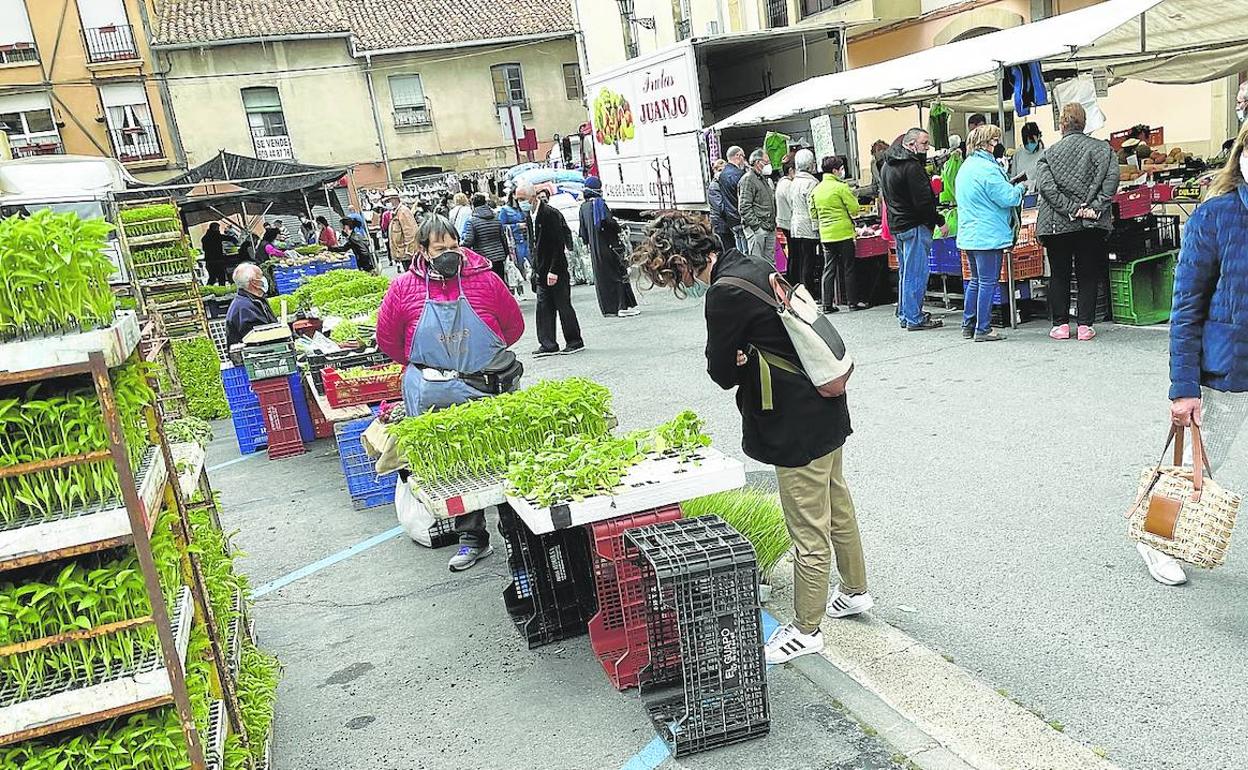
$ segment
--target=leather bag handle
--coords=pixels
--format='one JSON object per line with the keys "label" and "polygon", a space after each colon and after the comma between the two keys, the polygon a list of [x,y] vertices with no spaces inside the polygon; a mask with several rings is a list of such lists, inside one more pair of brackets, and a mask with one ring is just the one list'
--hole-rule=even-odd
{"label": "leather bag handle", "polygon": [[[1213,476],[1205,450],[1199,426],[1194,423],[1191,425],[1193,456],[1193,502],[1199,501],[1203,491],[1203,483],[1206,472],[1211,479]],[[1185,426],[1172,425],[1169,433],[1167,442],[1163,450],[1157,466],[1156,476],[1160,475],[1162,464],[1172,443],[1174,444],[1174,467],[1183,467],[1183,452],[1185,444]]]}

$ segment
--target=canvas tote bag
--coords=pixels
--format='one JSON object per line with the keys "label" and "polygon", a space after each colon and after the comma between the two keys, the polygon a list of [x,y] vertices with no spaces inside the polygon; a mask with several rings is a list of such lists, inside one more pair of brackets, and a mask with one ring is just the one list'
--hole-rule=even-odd
{"label": "canvas tote bag", "polygon": [[[1198,425],[1191,425],[1193,467],[1183,466],[1185,428],[1173,425],[1158,465],[1143,470],[1136,499],[1127,512],[1129,537],[1183,562],[1206,568],[1220,566],[1225,560],[1230,544],[1231,535],[1241,501],[1241,496],[1223,488],[1213,480]],[[1173,466],[1162,466],[1166,453],[1173,442],[1175,448]]]}

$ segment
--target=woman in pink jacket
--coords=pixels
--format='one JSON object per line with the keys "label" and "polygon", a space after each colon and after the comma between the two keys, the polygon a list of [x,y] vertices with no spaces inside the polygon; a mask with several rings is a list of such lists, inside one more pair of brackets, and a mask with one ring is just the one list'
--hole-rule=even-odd
{"label": "woman in pink jacket", "polygon": [[[458,231],[447,218],[433,214],[422,223],[418,238],[419,252],[410,269],[391,284],[378,314],[377,341],[383,352],[397,362],[407,364],[403,382],[405,407],[409,416],[518,388],[521,368],[507,348],[519,340],[525,328],[518,303],[484,257],[459,245]],[[448,563],[451,571],[464,571],[492,552],[482,510],[456,517],[455,527],[460,536],[460,548]]]}

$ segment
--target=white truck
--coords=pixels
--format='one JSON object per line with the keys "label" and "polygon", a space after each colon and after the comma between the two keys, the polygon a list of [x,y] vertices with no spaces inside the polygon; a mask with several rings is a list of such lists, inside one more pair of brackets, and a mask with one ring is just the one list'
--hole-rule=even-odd
{"label": "white truck", "polygon": [[[808,145],[814,145],[810,117],[718,132],[708,127],[778,90],[811,77],[839,71],[845,67],[844,26],[836,24],[689,39],[589,76],[586,85],[597,168],[606,201],[625,224],[644,221],[649,212],[667,209],[706,209],[711,162],[735,143],[748,151],[762,145],[767,130],[783,133]],[[857,162],[852,117],[831,114],[831,139],[836,153],[848,156],[852,169]]]}

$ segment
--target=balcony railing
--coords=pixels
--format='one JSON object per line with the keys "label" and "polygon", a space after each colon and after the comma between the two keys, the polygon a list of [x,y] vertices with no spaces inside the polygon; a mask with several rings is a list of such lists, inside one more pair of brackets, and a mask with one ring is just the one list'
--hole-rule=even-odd
{"label": "balcony railing", "polygon": [[133,60],[140,59],[131,25],[110,25],[108,26],[84,29],[84,36],[89,63],[101,63]]}
{"label": "balcony railing", "polygon": [[130,162],[160,159],[164,157],[160,142],[155,127],[151,125],[145,125],[139,127],[114,129],[108,130],[116,158],[124,162]]}
{"label": "balcony railing", "polygon": [[11,149],[14,157],[21,158],[48,155],[64,154],[64,148],[59,138],[54,136],[48,137],[38,137],[16,136],[10,135],[9,140]]}
{"label": "balcony railing", "polygon": [[420,128],[432,126],[432,117],[426,100],[426,105],[418,106],[409,106],[397,107],[393,112],[394,127],[398,129],[407,128]]}
{"label": "balcony railing", "polygon": [[32,43],[15,43],[14,44],[0,45],[0,64],[34,63],[38,61],[38,53]]}

